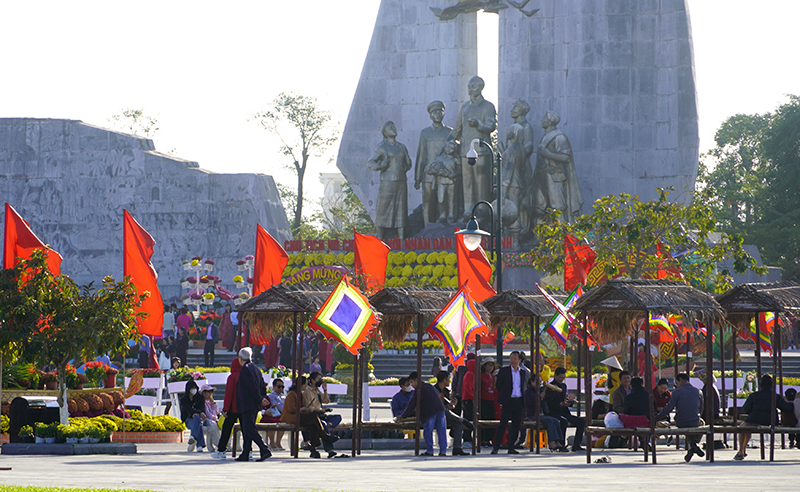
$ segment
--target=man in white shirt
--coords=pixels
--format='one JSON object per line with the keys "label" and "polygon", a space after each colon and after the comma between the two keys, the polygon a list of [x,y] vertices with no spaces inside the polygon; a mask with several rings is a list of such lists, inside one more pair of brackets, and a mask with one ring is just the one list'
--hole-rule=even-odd
{"label": "man in white shirt", "polygon": [[497,454],[500,448],[505,431],[509,421],[511,421],[511,426],[507,438],[509,454],[518,454],[514,445],[517,440],[524,412],[524,400],[523,395],[530,373],[528,369],[520,364],[521,360],[517,350],[510,354],[509,361],[510,365],[499,369],[495,385],[498,393],[498,401],[502,406],[500,421],[496,432],[492,454]]}
{"label": "man in white shirt", "polygon": [[169,306],[165,304],[164,307],[164,312],[162,328],[162,336],[165,340],[169,337],[175,337],[175,318]]}

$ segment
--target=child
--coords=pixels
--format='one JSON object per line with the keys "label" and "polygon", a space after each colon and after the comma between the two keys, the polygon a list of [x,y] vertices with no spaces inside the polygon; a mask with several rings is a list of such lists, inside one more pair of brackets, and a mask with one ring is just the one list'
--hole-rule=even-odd
{"label": "child", "polygon": [[207,443],[210,452],[216,452],[215,444],[219,442],[220,432],[218,421],[219,412],[217,404],[213,398],[214,387],[208,384],[204,384],[201,388],[205,405],[205,414],[206,418],[203,424],[203,430],[208,433]]}

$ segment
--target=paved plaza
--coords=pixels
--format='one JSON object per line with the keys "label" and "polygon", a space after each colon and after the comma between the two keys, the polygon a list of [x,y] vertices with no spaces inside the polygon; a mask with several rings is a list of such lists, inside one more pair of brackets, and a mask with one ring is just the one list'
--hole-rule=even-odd
{"label": "paved plaza", "polygon": [[291,459],[288,452],[277,452],[273,458],[263,463],[212,460],[207,454],[187,453],[184,445],[139,444],[139,454],[128,456],[1,456],[2,467],[11,467],[11,471],[0,471],[0,484],[75,487],[107,487],[172,491],[181,490],[212,491],[289,490],[428,490],[432,491],[521,490],[601,490],[605,491],[686,489],[686,485],[716,490],[797,490],[797,472],[800,468],[800,450],[777,450],[775,463],[757,460],[758,450],[751,450],[745,462],[733,462],[733,450],[717,451],[717,463],[712,464],[697,458],[687,465],[683,460],[683,452],[661,448],[658,465],[642,463],[642,454],[624,450],[609,451],[592,457],[610,456],[613,463],[586,465],[583,453],[533,455],[525,452],[513,458],[503,454],[492,456],[486,452],[479,456],[421,458],[408,451],[367,451],[359,458],[310,460],[305,452],[300,459]]}

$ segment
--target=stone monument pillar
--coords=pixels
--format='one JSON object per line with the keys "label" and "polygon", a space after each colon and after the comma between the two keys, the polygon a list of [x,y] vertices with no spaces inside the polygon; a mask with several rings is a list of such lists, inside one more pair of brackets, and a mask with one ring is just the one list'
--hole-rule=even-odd
{"label": "stone monument pillar", "polygon": [[537,117],[552,109],[561,116],[560,128],[568,135],[572,145],[580,188],[585,198],[584,214],[597,197],[624,192],[640,195],[645,201],[656,197],[655,187],[674,186],[679,200],[689,200],[689,194],[680,194],[686,186],[693,190],[697,172],[699,145],[693,54],[686,0],[620,0],[605,2],[594,0],[537,2],[541,10],[531,17],[514,8],[500,10],[499,108],[500,128],[507,128],[512,122],[508,116],[515,99],[522,98],[530,102],[531,114]]}
{"label": "stone monument pillar", "polygon": [[[441,21],[430,9],[442,7],[442,0],[382,0],[368,53],[343,134],[337,160],[337,165],[374,220],[378,201],[378,174],[369,170],[364,163],[370,159],[375,143],[375,127],[390,119],[395,122],[400,140],[408,143],[409,154],[413,156],[417,153],[417,139],[420,129],[430,125],[427,107],[432,100],[439,100],[452,109],[443,123],[453,127],[457,110],[467,98],[468,80],[477,73],[477,36],[476,13],[464,13],[451,20]],[[422,203],[422,191],[413,189],[414,181],[409,181],[408,207],[410,212]]]}

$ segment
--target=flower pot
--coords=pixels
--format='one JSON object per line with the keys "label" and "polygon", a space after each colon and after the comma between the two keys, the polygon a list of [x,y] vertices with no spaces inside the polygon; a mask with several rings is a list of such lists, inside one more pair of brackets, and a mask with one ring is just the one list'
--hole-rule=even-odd
{"label": "flower pot", "polygon": [[98,443],[99,441],[99,439],[91,437],[88,437],[86,438],[88,443]]}
{"label": "flower pot", "polygon": [[89,442],[87,437],[82,437],[78,439],[79,443],[87,443]]}
{"label": "flower pot", "polygon": [[116,385],[116,374],[107,374],[103,382],[105,388],[114,388]]}
{"label": "flower pot", "polygon": [[77,438],[72,437],[68,437],[67,439],[66,437],[66,443],[73,444],[74,444],[78,443],[79,439]]}
{"label": "flower pot", "polygon": [[48,437],[44,438],[45,443],[46,443],[50,444],[55,443],[56,438],[54,437]]}
{"label": "flower pot", "polygon": [[182,282],[181,285],[182,289],[189,289],[190,287],[190,286],[189,282]]}
{"label": "flower pot", "polygon": [[248,270],[248,269],[246,264],[240,264],[242,265],[237,265],[238,270],[240,271],[244,271]]}
{"label": "flower pot", "polygon": [[34,437],[32,436],[25,436],[20,438],[22,443],[34,443],[35,441]]}
{"label": "flower pot", "polygon": [[57,382],[55,381],[50,381],[45,383],[45,389],[48,390],[56,390],[57,388]]}
{"label": "flower pot", "polygon": [[206,264],[203,265],[204,270],[209,272],[213,271],[214,265],[206,263]]}
{"label": "flower pot", "polygon": [[183,265],[183,269],[188,271],[192,270],[192,267],[190,263],[184,263]]}
{"label": "flower pot", "polygon": [[39,444],[40,443],[45,443],[45,439],[41,437],[37,436],[35,438],[35,443]]}

